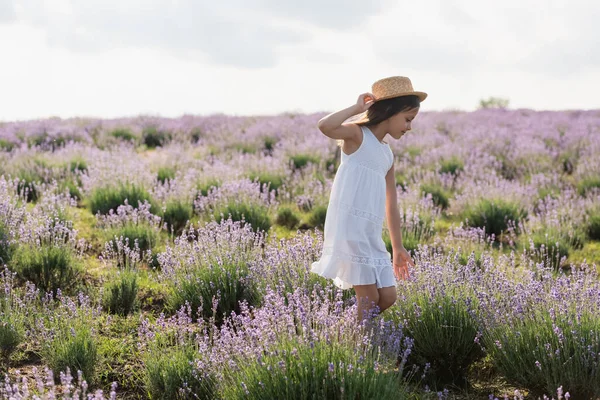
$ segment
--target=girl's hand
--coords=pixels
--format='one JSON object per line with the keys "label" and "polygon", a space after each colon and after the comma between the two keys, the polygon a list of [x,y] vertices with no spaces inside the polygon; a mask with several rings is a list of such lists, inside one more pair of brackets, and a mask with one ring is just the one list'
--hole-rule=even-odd
{"label": "girl's hand", "polygon": [[409,272],[408,267],[410,266],[414,267],[414,263],[410,255],[406,249],[403,246],[399,249],[394,249],[393,254],[393,267],[396,278],[404,280],[409,278]]}
{"label": "girl's hand", "polygon": [[375,99],[374,95],[368,92],[366,93],[360,94],[357,100],[357,106],[359,110],[359,112],[363,112],[369,109],[372,104],[374,104]]}

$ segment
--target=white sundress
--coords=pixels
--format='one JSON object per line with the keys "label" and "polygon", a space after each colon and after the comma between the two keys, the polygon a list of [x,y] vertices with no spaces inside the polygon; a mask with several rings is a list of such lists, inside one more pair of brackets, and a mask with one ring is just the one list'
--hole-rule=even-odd
{"label": "white sundress", "polygon": [[363,138],[361,145],[356,151],[349,155],[341,151],[341,161],[333,182],[325,220],[322,257],[311,265],[311,272],[333,280],[335,285],[342,289],[351,289],[353,285],[376,284],[377,288],[395,286],[396,281],[391,262],[391,254],[387,251],[382,235],[385,212],[386,186],[385,175],[393,164],[393,154],[388,144],[380,142],[368,127],[361,127]]}

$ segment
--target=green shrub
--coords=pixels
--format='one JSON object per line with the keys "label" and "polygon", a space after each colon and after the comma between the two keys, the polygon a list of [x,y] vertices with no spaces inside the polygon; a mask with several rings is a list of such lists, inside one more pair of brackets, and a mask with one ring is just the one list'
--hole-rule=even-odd
{"label": "green shrub", "polygon": [[308,223],[313,227],[317,227],[323,231],[326,218],[327,210],[327,206],[319,205],[321,206],[316,206],[312,208],[309,216]]}
{"label": "green shrub", "polygon": [[16,144],[5,139],[0,139],[0,149],[4,151],[8,152],[12,151]]}
{"label": "green shrub", "polygon": [[188,221],[193,217],[193,209],[191,205],[183,202],[180,200],[172,200],[167,202],[165,210],[163,214],[163,219],[167,224],[167,228],[170,232],[173,231],[177,235],[181,234]]}
{"label": "green shrub", "polygon": [[[239,301],[247,300],[249,305],[258,305],[261,301],[260,293],[256,284],[249,276],[249,268],[247,264],[235,264],[226,262],[222,265],[212,265],[199,267],[189,272],[186,276],[182,276],[170,289],[167,299],[166,307],[168,311],[175,312],[188,302],[194,312],[193,316],[195,320],[201,317],[208,321],[213,315],[213,296],[220,296],[214,315],[216,324],[220,324],[225,316],[229,315],[233,311],[240,313]],[[200,316],[196,311],[202,306]]]}
{"label": "green shrub", "polygon": [[129,129],[125,128],[117,128],[110,133],[110,135],[118,139],[121,139],[127,141],[133,142],[137,141],[138,137],[132,132]]}
{"label": "green shrub", "polygon": [[82,196],[80,188],[78,184],[71,179],[67,179],[62,181],[59,183],[59,188],[60,192],[65,192],[63,191],[68,190],[69,194],[69,196],[77,200],[81,200]]}
{"label": "green shrub", "polygon": [[3,221],[0,221],[0,264],[8,264],[11,258],[14,251],[14,246],[11,242],[10,237],[10,230]]}
{"label": "green shrub", "polygon": [[207,196],[212,187],[216,188],[220,187],[221,183],[217,180],[213,179],[211,180],[203,183],[199,183],[196,187],[198,191],[197,195]]}
{"label": "green shrub", "polygon": [[28,244],[23,244],[17,248],[12,258],[12,266],[19,276],[34,283],[39,288],[47,292],[56,293],[56,289],[60,288],[64,292],[74,289],[80,278],[83,271],[81,264],[72,253],[72,250],[68,246],[43,244],[40,246]]}
{"label": "green shrub", "polygon": [[224,398],[233,400],[238,399],[390,399],[409,398],[397,371],[389,371],[376,367],[376,356],[370,355],[364,356],[358,351],[348,346],[316,340],[308,343],[297,340],[284,340],[277,343],[274,348],[265,354],[249,360],[242,359],[238,362],[239,370],[226,372],[227,382],[224,386]]}
{"label": "green shrub", "polygon": [[105,237],[106,241],[112,240],[116,237],[118,238],[123,237],[124,239],[128,239],[129,247],[133,249],[136,239],[140,250],[144,252],[153,248],[157,243],[159,239],[159,234],[155,227],[142,223],[138,223],[128,222],[123,225],[124,226],[107,229],[105,232]]}
{"label": "green shrub", "polygon": [[586,196],[592,189],[596,189],[600,188],[600,176],[590,176],[592,177],[587,177],[581,180],[577,185],[578,193],[582,196]]}
{"label": "green shrub", "polygon": [[589,217],[589,219],[586,224],[586,231],[587,235],[591,240],[595,240],[599,241],[600,239],[600,214],[594,214]]}
{"label": "green shrub", "polygon": [[172,136],[170,132],[164,130],[160,130],[154,126],[148,126],[143,129],[142,134],[142,142],[149,148],[153,148],[160,147],[164,145],[171,140]]}
{"label": "green shrub", "polygon": [[[271,221],[267,209],[263,206],[241,202],[229,201],[225,206],[215,209],[214,214],[215,220],[219,222],[231,215],[232,221],[242,221],[243,218],[246,223],[250,224],[255,232],[261,230],[268,232],[271,226]],[[222,212],[223,217],[220,216]]]}
{"label": "green shrub", "polygon": [[277,138],[268,136],[264,138],[264,142],[263,140],[265,150],[267,150],[270,154],[274,150],[274,146],[277,142]]}
{"label": "green shrub", "polygon": [[[152,399],[208,399],[217,398],[217,379],[208,373],[198,376],[196,365],[193,361],[200,357],[199,351],[190,345],[158,349],[148,352],[144,357],[144,379],[147,391]],[[184,386],[188,390],[183,390]]]}
{"label": "green shrub", "polygon": [[457,175],[464,170],[464,162],[459,158],[454,156],[449,159],[442,160],[441,164],[440,173],[448,173],[453,175]]}
{"label": "green shrub", "polygon": [[79,172],[83,172],[87,171],[88,167],[87,161],[84,159],[80,157],[76,157],[69,162],[69,170],[73,173]]}
{"label": "green shrub", "polygon": [[306,154],[297,154],[299,155],[294,155],[289,158],[292,162],[293,169],[300,169],[307,165],[310,162],[316,164],[318,164],[319,160],[320,159],[315,156]]}
{"label": "green shrub", "polygon": [[[475,342],[480,327],[472,312],[474,305],[467,306],[464,296],[451,295],[447,293],[437,293],[433,296],[425,292],[416,291],[408,294],[406,301],[401,306],[405,323],[406,335],[414,339],[412,351],[407,363],[407,369],[414,365],[418,366],[421,371],[426,370],[426,364],[429,364],[429,373],[425,374],[425,381],[434,388],[440,388],[445,385],[465,386],[466,380],[466,374],[470,365],[484,356],[480,345]],[[474,300],[470,296],[469,303]]]}
{"label": "green shrub", "polygon": [[[84,379],[90,384],[95,384],[96,365],[98,361],[98,352],[96,340],[93,336],[89,327],[84,324],[79,323],[71,329],[63,328],[56,331],[54,336],[51,340],[43,342],[42,353],[42,357],[53,371],[64,371],[68,368],[72,376],[77,376],[77,371],[81,369]],[[58,382],[58,372],[54,377]]]}
{"label": "green shrub", "polygon": [[600,321],[598,316],[585,311],[579,318],[558,316],[553,320],[548,311],[540,309],[536,312],[531,312],[525,319],[518,319],[491,329],[484,334],[485,345],[495,367],[510,383],[526,387],[537,394],[552,393],[560,386],[570,393],[572,399],[597,398],[600,394],[600,365],[597,361],[600,350]]}
{"label": "green shrub", "polygon": [[24,197],[26,202],[35,202],[39,199],[40,193],[37,185],[41,182],[43,182],[43,178],[34,171],[30,170],[23,169],[18,171],[17,177],[20,179],[17,185],[17,192],[20,196]]}
{"label": "green shrub", "polygon": [[421,190],[424,195],[431,194],[432,198],[434,204],[439,207],[443,210],[447,209],[449,205],[449,196],[446,192],[440,185],[434,184],[421,184]]}
{"label": "green shrub", "polygon": [[253,181],[257,180],[261,186],[261,191],[263,185],[268,187],[269,191],[272,190],[276,190],[283,185],[283,177],[272,173],[264,172],[256,173],[250,174],[249,179]]}
{"label": "green shrub", "polygon": [[287,227],[288,229],[292,230],[296,228],[300,222],[300,219],[296,215],[293,210],[289,207],[284,207],[279,208],[277,212],[276,220],[276,224]]}
{"label": "green shrub", "polygon": [[11,355],[14,353],[18,346],[25,338],[25,330],[23,321],[18,312],[12,310],[10,302],[12,300],[5,298],[0,298],[0,363],[5,371],[8,368]]}
{"label": "green shrub", "polygon": [[117,186],[103,187],[95,189],[91,194],[89,198],[89,207],[92,214],[100,213],[103,214],[108,214],[111,209],[116,212],[118,206],[125,204],[125,199],[132,207],[137,207],[139,202],[147,201],[152,204],[151,212],[156,215],[160,211],[159,207],[155,204],[149,193],[143,188],[137,185],[128,183],[126,184],[121,184]]}
{"label": "green shrub", "polygon": [[520,223],[518,222],[527,217],[527,212],[521,208],[518,204],[499,199],[494,200],[482,199],[473,206],[468,207],[462,216],[468,220],[467,225],[473,227],[478,227],[485,228],[486,235],[493,234],[497,237],[508,228],[508,221],[514,221],[516,227]]}
{"label": "green shrub", "polygon": [[176,173],[174,169],[170,167],[162,167],[158,169],[157,177],[158,181],[164,184],[167,180],[171,180],[175,177]]}
{"label": "green shrub", "polygon": [[135,311],[139,306],[139,302],[137,298],[138,288],[138,276],[136,271],[132,270],[123,270],[119,272],[118,277],[109,282],[105,288],[104,300],[104,308],[111,313],[125,316]]}
{"label": "green shrub", "polygon": [[[537,231],[530,236],[534,246],[535,252],[532,256],[537,262],[545,261],[546,265],[556,270],[561,266],[560,262],[563,257],[568,257],[571,252],[575,249],[582,249],[584,242],[584,234],[576,230],[571,237],[556,229],[550,229],[549,232]],[[543,245],[544,251],[541,250]]]}

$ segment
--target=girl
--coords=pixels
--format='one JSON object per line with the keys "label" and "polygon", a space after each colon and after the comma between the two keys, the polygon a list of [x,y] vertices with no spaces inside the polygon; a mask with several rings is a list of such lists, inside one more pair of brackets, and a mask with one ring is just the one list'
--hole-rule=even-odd
{"label": "girl", "polygon": [[[394,171],[394,157],[388,142],[383,141],[387,134],[398,141],[411,127],[411,123],[419,111],[420,103],[427,97],[427,93],[414,91],[408,77],[394,76],[377,81],[372,86],[372,93],[364,93],[359,96],[356,104],[322,118],[318,123],[318,127],[323,134],[338,141],[342,148],[341,162],[333,182],[324,228],[324,241],[322,255],[319,261],[312,263],[311,271],[327,278],[333,279],[336,286],[342,289],[355,288],[358,304],[358,322],[377,305],[381,312],[393,305],[397,298],[395,277],[399,279],[408,279],[408,266],[414,266],[413,261],[402,243],[399,211],[397,207],[396,187]],[[392,244],[393,261],[382,238],[384,210]],[[362,119],[354,122],[344,123],[349,117],[366,112]]]}

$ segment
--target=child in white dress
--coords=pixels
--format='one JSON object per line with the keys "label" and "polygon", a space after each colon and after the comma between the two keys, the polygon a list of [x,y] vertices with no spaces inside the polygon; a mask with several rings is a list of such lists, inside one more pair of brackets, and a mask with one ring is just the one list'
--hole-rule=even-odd
{"label": "child in white dress", "polygon": [[[417,115],[421,102],[427,97],[427,93],[414,91],[410,80],[405,77],[396,76],[379,80],[372,85],[372,93],[364,93],[359,96],[356,104],[322,118],[318,124],[320,131],[330,138],[337,139],[342,148],[341,162],[333,182],[324,227],[324,242],[321,259],[312,264],[311,271],[327,278],[333,279],[335,285],[342,289],[355,288],[358,302],[358,320],[362,321],[366,312],[377,306],[381,312],[393,305],[397,298],[395,277],[399,279],[408,279],[408,266],[414,266],[412,259],[402,243],[400,219],[397,203],[393,153],[388,143],[383,141],[387,134],[398,141],[411,127],[411,122]],[[393,260],[382,238],[383,223],[386,216],[392,244]],[[365,116],[358,121],[345,123],[350,117],[366,112]]]}

